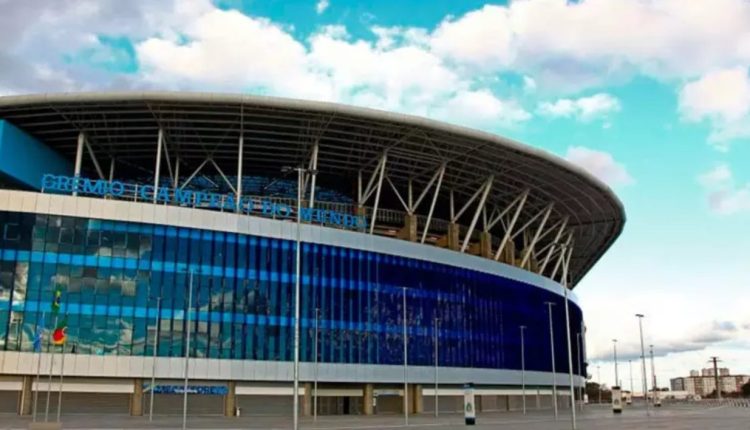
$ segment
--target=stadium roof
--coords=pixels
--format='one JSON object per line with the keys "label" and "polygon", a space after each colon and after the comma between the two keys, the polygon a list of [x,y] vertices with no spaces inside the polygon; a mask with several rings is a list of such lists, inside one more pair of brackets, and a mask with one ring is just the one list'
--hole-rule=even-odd
{"label": "stadium roof", "polygon": [[[573,250],[570,267],[573,286],[581,279],[619,236],[625,221],[624,207],[609,187],[582,169],[546,152],[491,134],[418,117],[338,104],[246,95],[176,92],[104,92],[100,93],[67,93],[0,97],[0,119],[7,120],[71,159],[75,158],[78,133],[83,131],[96,156],[103,160],[114,158],[118,164],[118,176],[142,177],[147,174],[153,175],[159,129],[163,130],[169,157],[178,158],[186,175],[210,158],[226,173],[237,173],[239,135],[244,137],[243,175],[277,176],[282,166],[307,164],[314,144],[318,146],[317,167],[320,184],[341,188],[356,195],[358,173],[363,172],[365,180],[374,178],[383,154],[388,154],[385,170],[393,189],[405,190],[409,181],[421,192],[444,164],[444,173],[435,216],[449,217],[448,190],[453,190],[456,208],[464,206],[492,178],[486,198],[487,216],[509,207],[527,190],[528,194],[517,224],[535,226],[543,221],[539,214],[551,207],[546,226],[551,226],[567,218],[567,230],[572,236]],[[383,185],[383,193],[390,193],[381,204],[392,209],[400,207],[396,193]],[[463,216],[461,224],[469,224],[479,199],[475,199]],[[514,210],[503,214],[496,228],[507,227]],[[426,214],[431,199],[427,198],[416,213]],[[542,247],[556,239],[553,232],[538,244]]]}

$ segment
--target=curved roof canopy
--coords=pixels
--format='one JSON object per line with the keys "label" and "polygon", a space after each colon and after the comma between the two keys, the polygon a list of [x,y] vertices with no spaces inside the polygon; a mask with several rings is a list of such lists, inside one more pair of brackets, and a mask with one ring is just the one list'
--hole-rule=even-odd
{"label": "curved roof canopy", "polygon": [[[318,145],[317,170],[320,185],[337,188],[356,197],[358,173],[362,172],[364,187],[375,177],[383,154],[387,154],[385,173],[390,186],[383,185],[382,208],[404,209],[409,181],[413,185],[415,201],[444,164],[445,169],[434,216],[451,219],[449,189],[453,192],[454,215],[467,202],[473,200],[461,216],[460,224],[469,225],[474,217],[482,188],[491,179],[484,210],[476,229],[481,230],[485,218],[491,219],[507,208],[515,208],[524,192],[528,193],[515,227],[528,224],[531,237],[544,217],[538,215],[551,207],[545,226],[550,228],[567,220],[567,229],[555,244],[563,243],[570,233],[573,252],[570,267],[572,285],[576,284],[612,244],[623,228],[625,216],[621,202],[607,186],[583,170],[555,156],[495,135],[418,117],[335,104],[256,96],[181,92],[110,92],[59,94],[0,97],[0,117],[9,121],[71,159],[75,158],[78,134],[83,131],[94,152],[106,169],[107,159],[116,158],[119,176],[135,178],[153,174],[159,129],[163,130],[168,156],[179,161],[185,177],[209,157],[227,174],[237,173],[239,137],[244,139],[243,175],[278,176],[283,166],[308,164],[313,146]],[[508,228],[514,214],[513,209],[505,211],[491,231],[496,237]],[[415,213],[423,215],[429,211],[431,195],[429,190]],[[550,231],[538,245],[540,250],[555,240],[556,231]],[[401,189],[399,197],[393,189]]]}

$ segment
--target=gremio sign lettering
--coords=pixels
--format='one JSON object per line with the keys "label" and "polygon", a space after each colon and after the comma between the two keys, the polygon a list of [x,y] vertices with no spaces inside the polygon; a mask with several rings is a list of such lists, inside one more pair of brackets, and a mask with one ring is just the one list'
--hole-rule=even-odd
{"label": "gremio sign lettering", "polygon": [[[118,198],[124,197],[127,190],[132,190],[135,199],[139,201],[163,203],[200,208],[206,208],[233,212],[238,211],[250,215],[285,218],[296,217],[296,208],[290,205],[273,201],[269,199],[247,196],[243,196],[237,201],[235,194],[222,194],[191,190],[185,190],[181,188],[157,187],[146,185],[127,184],[120,181],[93,180],[88,178],[45,174],[42,179],[42,191],[47,192],[74,193],[101,197],[110,196]],[[331,210],[303,207],[300,214],[302,221],[310,223],[325,224],[331,224],[341,227],[359,229],[367,227],[367,219],[363,216],[356,216]]]}

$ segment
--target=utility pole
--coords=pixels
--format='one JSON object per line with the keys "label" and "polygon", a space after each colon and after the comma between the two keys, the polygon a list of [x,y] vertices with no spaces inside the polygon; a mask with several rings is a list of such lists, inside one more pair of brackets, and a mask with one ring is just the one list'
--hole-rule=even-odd
{"label": "utility pole", "polygon": [[720,379],[718,371],[718,362],[721,361],[718,356],[711,356],[709,362],[713,363],[714,374],[716,390],[717,395],[717,399],[721,400],[722,396],[721,395],[721,390]]}

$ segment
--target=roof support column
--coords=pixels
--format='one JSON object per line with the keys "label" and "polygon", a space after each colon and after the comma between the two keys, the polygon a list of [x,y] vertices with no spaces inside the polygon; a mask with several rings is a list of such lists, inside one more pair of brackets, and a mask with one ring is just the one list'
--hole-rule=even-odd
{"label": "roof support column", "polygon": [[385,174],[385,169],[387,161],[387,155],[388,154],[384,153],[381,159],[380,165],[380,169],[373,210],[371,223],[370,224],[370,234],[373,234],[376,222],[380,196],[382,188],[382,185]]}
{"label": "roof support column", "polygon": [[158,132],[157,145],[157,153],[155,169],[154,180],[153,203],[156,203],[157,199],[158,192],[160,171],[161,165],[161,159],[163,143],[163,129],[159,128]]}
{"label": "roof support column", "polygon": [[460,252],[464,253],[468,246],[475,227],[486,201],[488,194],[491,189],[494,178],[494,176],[490,176],[486,181],[484,185],[484,190],[481,197],[471,223],[469,229],[465,238],[462,246]]}
{"label": "roof support column", "polygon": [[438,175],[437,184],[434,192],[433,197],[428,215],[421,239],[422,244],[425,242],[430,226],[435,207],[441,187],[442,182],[443,178],[446,168],[446,163],[443,163],[438,171]]}
{"label": "roof support column", "polygon": [[308,208],[313,208],[314,206],[315,192],[317,172],[318,159],[319,149],[319,145],[316,143],[313,147],[313,151],[310,166],[309,172],[311,173],[311,186],[309,204]]}
{"label": "roof support column", "polygon": [[539,239],[541,233],[545,226],[551,212],[553,205],[554,204],[550,204],[546,210],[542,220],[539,225],[531,241],[528,245],[526,249],[523,254],[522,259],[520,266],[521,268],[525,267],[526,263],[528,262],[535,245]]}
{"label": "roof support column", "polygon": [[110,160],[109,176],[108,177],[110,182],[112,182],[114,178],[115,164],[115,159],[113,156]]}
{"label": "roof support column", "polygon": [[[77,147],[75,163],[74,170],[74,175],[76,178],[80,176],[82,164],[82,158],[84,146],[85,138],[83,131],[80,131],[78,135],[77,142]],[[73,195],[76,196],[77,195],[77,191],[74,190]]]}
{"label": "roof support column", "polygon": [[527,199],[529,192],[528,190],[525,190],[522,195],[515,212],[509,224],[508,225],[504,235],[500,242],[499,247],[494,257],[495,260],[498,261],[508,241],[512,238],[513,232],[514,227],[523,208]]}
{"label": "roof support column", "polygon": [[[554,250],[554,246],[550,246],[548,252],[547,250],[546,256],[541,265],[539,269],[539,273],[542,274],[548,264]],[[558,243],[566,227],[569,218],[566,216],[556,234],[554,240],[553,238],[553,243]]]}
{"label": "roof support column", "polygon": [[175,159],[175,168],[173,182],[173,188],[177,188],[179,184],[180,165],[180,161],[179,157]]}
{"label": "roof support column", "polygon": [[244,135],[240,134],[238,145],[238,168],[236,182],[236,208],[237,212],[240,212],[242,207],[240,203],[242,195],[242,184],[243,162],[244,140]]}

